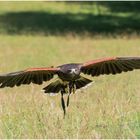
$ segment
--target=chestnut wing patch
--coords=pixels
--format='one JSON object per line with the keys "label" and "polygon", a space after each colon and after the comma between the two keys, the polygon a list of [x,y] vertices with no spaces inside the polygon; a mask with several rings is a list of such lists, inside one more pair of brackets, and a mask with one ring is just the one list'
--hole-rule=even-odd
{"label": "chestnut wing patch", "polygon": [[134,69],[140,69],[140,57],[110,57],[112,58],[107,58],[95,60],[88,62],[84,63],[81,68],[81,71],[85,74],[91,75],[94,76],[98,76],[104,74],[117,74],[123,72],[132,71]]}
{"label": "chestnut wing patch", "polygon": [[30,69],[26,69],[28,70],[21,71],[10,73],[4,75],[0,75],[0,88],[9,87],[19,86],[23,84],[31,84],[29,83],[39,84],[39,85],[43,83],[43,81],[47,81],[53,78],[53,75],[56,74],[59,69],[57,68],[32,68]]}

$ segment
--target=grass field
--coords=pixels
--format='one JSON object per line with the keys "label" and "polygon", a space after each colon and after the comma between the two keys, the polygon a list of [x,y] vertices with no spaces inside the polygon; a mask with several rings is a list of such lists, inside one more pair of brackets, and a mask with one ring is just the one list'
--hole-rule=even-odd
{"label": "grass field", "polygon": [[[140,88],[139,84],[140,78],[140,71],[135,71],[114,76],[110,75],[109,76],[91,77],[89,76],[95,83],[89,88],[72,95],[70,99],[70,107],[68,108],[66,117],[63,120],[63,113],[60,102],[60,95],[52,97],[41,92],[41,89],[49,83],[45,83],[41,86],[37,85],[22,86],[20,87],[0,89],[0,138],[77,138],[140,138]],[[26,11],[44,11],[47,9],[51,13],[60,13],[69,12],[72,7],[74,9],[71,11],[77,13],[77,9],[78,5],[70,5],[72,6],[67,12],[67,6],[63,3],[56,8],[57,3],[53,4],[45,4],[41,2],[32,5],[27,3],[16,5],[16,3],[6,3],[2,2],[0,6],[0,51],[0,73],[5,73],[25,69],[29,67],[37,67],[56,66],[64,63],[75,62],[83,62],[94,59],[111,56],[140,56],[140,40],[138,35],[130,38],[117,36],[116,38],[110,37],[109,38],[98,35],[97,39],[92,35],[69,33],[68,30],[66,35],[62,34],[54,34],[54,31],[49,33],[43,32],[44,26],[41,30],[41,27],[33,33],[30,28],[23,28],[22,32],[18,32],[18,26],[6,25],[1,17],[3,17],[12,11],[16,13]],[[127,12],[125,16],[130,16]],[[89,11],[85,10],[86,14]],[[36,24],[33,29],[36,29]],[[10,30],[7,29],[8,26]]]}

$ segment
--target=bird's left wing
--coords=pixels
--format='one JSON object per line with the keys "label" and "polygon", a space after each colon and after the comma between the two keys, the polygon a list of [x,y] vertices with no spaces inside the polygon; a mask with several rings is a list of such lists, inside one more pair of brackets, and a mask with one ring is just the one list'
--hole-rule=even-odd
{"label": "bird's left wing", "polygon": [[99,59],[95,60],[84,63],[81,66],[81,73],[82,71],[85,75],[86,74],[94,76],[98,76],[102,74],[115,74],[123,72],[132,71],[134,69],[140,69],[140,57],[109,57],[111,58],[107,58]]}
{"label": "bird's left wing", "polygon": [[9,87],[20,86],[22,84],[28,84],[33,83],[38,84],[42,84],[43,81],[47,81],[51,79],[52,77],[53,79],[53,75],[56,74],[59,70],[59,68],[31,68],[21,71],[10,73],[2,75],[0,75],[0,88]]}

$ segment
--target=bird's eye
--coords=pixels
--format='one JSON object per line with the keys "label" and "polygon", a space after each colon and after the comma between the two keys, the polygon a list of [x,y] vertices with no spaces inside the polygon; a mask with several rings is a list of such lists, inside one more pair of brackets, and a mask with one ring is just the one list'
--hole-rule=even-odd
{"label": "bird's eye", "polygon": [[70,69],[66,71],[69,73],[72,71]]}

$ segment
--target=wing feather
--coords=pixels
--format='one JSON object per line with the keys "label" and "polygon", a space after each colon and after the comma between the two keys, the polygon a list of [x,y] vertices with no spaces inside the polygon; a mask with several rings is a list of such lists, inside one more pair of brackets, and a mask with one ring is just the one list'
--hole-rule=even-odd
{"label": "wing feather", "polygon": [[140,57],[111,57],[109,58],[99,59],[87,62],[82,64],[81,67],[81,73],[82,71],[85,75],[86,74],[94,76],[98,76],[104,74],[117,74],[123,72],[131,71],[135,69],[140,69]]}
{"label": "wing feather", "polygon": [[15,73],[10,73],[2,75],[0,75],[0,88],[9,87],[19,86],[23,84],[28,84],[32,83],[37,84],[41,84],[44,82],[42,81],[47,81],[51,79],[52,79],[54,74],[58,74],[56,73],[61,69],[59,68],[29,68],[31,69],[27,69],[23,71],[13,72]]}

